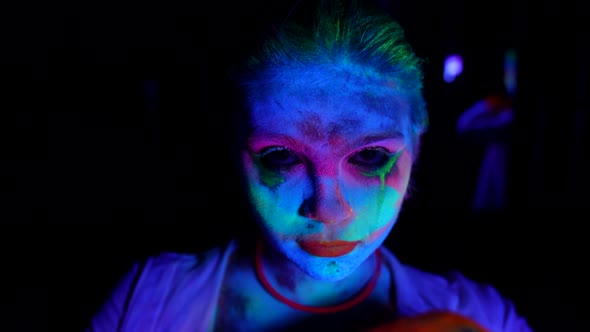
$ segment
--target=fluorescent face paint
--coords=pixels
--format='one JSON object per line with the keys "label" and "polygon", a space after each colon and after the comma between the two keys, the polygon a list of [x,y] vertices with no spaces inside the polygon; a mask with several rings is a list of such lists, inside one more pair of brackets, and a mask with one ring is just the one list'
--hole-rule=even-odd
{"label": "fluorescent face paint", "polygon": [[[381,245],[395,223],[408,185],[412,163],[412,157],[407,146],[410,138],[403,136],[403,124],[409,111],[407,98],[391,85],[363,82],[361,90],[354,75],[337,70],[303,68],[288,73],[285,77],[268,84],[268,94],[265,99],[260,95],[250,102],[253,129],[248,142],[248,149],[243,152],[243,163],[249,192],[260,226],[271,244],[308,275],[321,280],[340,280],[349,275]],[[376,101],[381,107],[375,109]]]}
{"label": "fluorescent face paint", "polygon": [[265,158],[270,154],[276,155],[280,152],[278,148],[273,148],[275,149],[270,149],[266,150],[263,154],[259,155],[255,155],[253,156],[258,169],[260,173],[260,177],[262,182],[268,187],[273,188],[279,185],[284,182],[284,178],[275,170],[268,168],[260,159]]}
{"label": "fluorescent face paint", "polygon": [[385,161],[383,166],[379,167],[378,167],[372,171],[366,172],[361,173],[366,176],[377,176],[380,178],[381,182],[381,189],[384,189],[385,181],[385,175],[389,173],[391,170],[393,166],[395,166],[399,157],[403,151],[399,151],[394,154],[388,157],[389,160]]}

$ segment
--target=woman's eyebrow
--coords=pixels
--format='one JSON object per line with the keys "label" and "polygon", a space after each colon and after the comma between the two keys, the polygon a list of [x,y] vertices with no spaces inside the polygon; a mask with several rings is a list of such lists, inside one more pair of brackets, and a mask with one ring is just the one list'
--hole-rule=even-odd
{"label": "woman's eyebrow", "polygon": [[255,150],[261,147],[273,145],[288,145],[300,149],[304,149],[304,147],[301,143],[289,136],[282,135],[278,134],[269,134],[267,135],[256,135],[249,138],[247,142],[247,146],[251,149]]}
{"label": "woman's eyebrow", "polygon": [[366,135],[359,138],[359,139],[355,140],[355,144],[360,145],[365,145],[373,143],[380,141],[391,140],[403,141],[404,136],[403,136],[401,132],[396,131],[394,132],[384,134]]}

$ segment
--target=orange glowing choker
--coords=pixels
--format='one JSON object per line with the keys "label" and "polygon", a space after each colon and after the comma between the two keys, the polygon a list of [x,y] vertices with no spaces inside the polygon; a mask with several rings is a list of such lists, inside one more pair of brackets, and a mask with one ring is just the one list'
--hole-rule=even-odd
{"label": "orange glowing choker", "polygon": [[257,244],[255,259],[255,272],[260,282],[267,292],[268,292],[278,300],[295,309],[317,314],[326,314],[340,312],[351,308],[360,303],[368,297],[374,289],[380,274],[382,257],[381,252],[379,249],[375,251],[376,263],[375,271],[363,289],[356,295],[352,298],[342,303],[336,305],[319,307],[303,305],[288,299],[282,295],[274,288],[272,286],[264,274],[262,264],[263,241],[259,240]]}

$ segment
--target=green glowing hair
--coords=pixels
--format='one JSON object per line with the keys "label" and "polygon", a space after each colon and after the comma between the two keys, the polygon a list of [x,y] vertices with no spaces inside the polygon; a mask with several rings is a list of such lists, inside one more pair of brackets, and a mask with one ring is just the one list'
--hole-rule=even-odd
{"label": "green glowing hair", "polygon": [[320,0],[313,16],[305,16],[307,12],[301,12],[300,16],[303,20],[298,20],[294,17],[289,17],[283,22],[279,22],[272,34],[266,38],[258,52],[247,60],[245,76],[240,79],[245,84],[255,84],[264,79],[275,70],[299,65],[344,62],[368,68],[382,78],[392,80],[409,96],[411,111],[408,121],[412,150],[417,151],[420,134],[426,131],[428,124],[428,117],[422,91],[423,76],[422,67],[422,60],[418,58],[405,38],[405,32],[398,22],[392,16],[376,7],[359,1]]}

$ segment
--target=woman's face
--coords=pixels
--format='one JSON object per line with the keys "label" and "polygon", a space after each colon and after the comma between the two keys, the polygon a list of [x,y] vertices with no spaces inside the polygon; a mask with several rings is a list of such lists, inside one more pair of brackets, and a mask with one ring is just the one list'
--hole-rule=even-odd
{"label": "woman's face", "polygon": [[[409,139],[401,134],[398,114],[407,114],[408,103],[403,95],[390,86],[370,84],[337,71],[322,69],[292,71],[256,92],[256,96],[250,103],[252,130],[242,157],[248,190],[261,228],[271,245],[310,276],[322,280],[341,280],[353,271],[380,246],[396,222],[410,178],[412,159],[407,143]],[[387,112],[382,110],[383,103],[389,105]]]}

